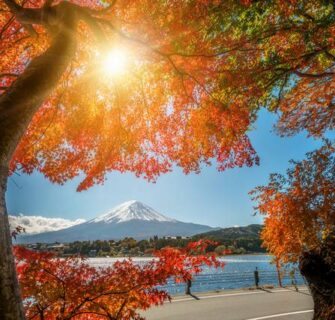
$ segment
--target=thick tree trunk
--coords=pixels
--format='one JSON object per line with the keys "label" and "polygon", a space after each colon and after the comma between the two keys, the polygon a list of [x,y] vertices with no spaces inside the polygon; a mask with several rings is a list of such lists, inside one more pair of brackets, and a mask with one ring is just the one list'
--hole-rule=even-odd
{"label": "thick tree trunk", "polygon": [[4,165],[0,169],[0,319],[16,320],[24,318],[22,306],[20,302],[20,295],[19,288],[16,276],[15,266],[12,252],[11,241],[8,219],[5,202],[5,198],[6,184],[8,171]]}
{"label": "thick tree trunk", "polygon": [[43,54],[32,61],[23,73],[6,93],[0,97],[0,320],[19,320],[24,319],[23,311],[12,251],[11,238],[5,201],[6,184],[7,180],[10,161],[17,146],[22,136],[26,130],[33,116],[48,96],[56,86],[58,82],[74,55],[76,44],[75,39],[76,19],[73,10],[66,10],[67,4],[64,4],[58,33],[54,38],[48,50]]}
{"label": "thick tree trunk", "polygon": [[335,232],[332,233],[319,248],[305,253],[301,256],[299,265],[301,273],[306,279],[309,285],[314,302],[314,320],[335,320]]}

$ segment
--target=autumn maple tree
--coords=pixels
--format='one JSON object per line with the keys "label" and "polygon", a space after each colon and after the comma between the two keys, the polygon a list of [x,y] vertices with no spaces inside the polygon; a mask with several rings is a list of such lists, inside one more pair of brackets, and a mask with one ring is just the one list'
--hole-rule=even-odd
{"label": "autumn maple tree", "polygon": [[0,245],[0,312],[8,319],[23,319],[23,314],[16,278],[4,195],[8,175],[18,169],[28,173],[38,170],[53,182],[62,183],[80,174],[83,178],[77,190],[84,190],[96,183],[102,183],[108,171],[132,172],[149,180],[153,180],[163,173],[170,171],[175,164],[187,172],[200,170],[202,164],[209,164],[214,158],[219,170],[258,163],[258,157],[246,134],[257,117],[257,111],[262,107],[279,112],[278,131],[282,134],[292,134],[306,129],[312,136],[322,136],[328,129],[334,129],[334,27],[335,13],[333,2],[318,0],[309,1],[195,0],[182,1],[140,0],[108,1],[92,0],[55,1],[49,0],[3,0],[0,5],[0,95]]}
{"label": "autumn maple tree", "polygon": [[261,235],[263,243],[270,253],[274,255],[276,260],[282,263],[299,263],[300,271],[306,278],[314,298],[315,308],[314,319],[335,319],[335,300],[334,296],[335,280],[335,158],[334,154],[335,146],[327,140],[322,147],[314,152],[308,153],[306,159],[296,162],[292,162],[292,167],[288,169],[286,175],[276,174],[271,175],[269,184],[256,188],[253,192],[255,199],[258,203],[257,208],[260,214],[265,215],[264,228]]}
{"label": "autumn maple tree", "polygon": [[15,246],[15,254],[19,278],[26,317],[33,320],[54,319],[62,320],[77,319],[90,320],[99,319],[121,320],[134,319],[144,319],[137,311],[146,309],[153,305],[158,305],[171,298],[162,286],[172,279],[177,282],[184,282],[201,272],[204,266],[223,269],[224,263],[217,260],[214,255],[205,252],[209,242],[205,241],[192,242],[184,249],[180,249],[168,247],[154,253],[155,258],[142,265],[137,264],[130,259],[126,260],[116,261],[112,266],[96,268],[91,266],[84,260],[78,257],[59,258],[50,253],[35,252],[23,247]]}
{"label": "autumn maple tree", "polygon": [[[211,158],[216,158],[219,168],[249,165],[259,161],[245,133],[249,126],[251,119],[248,106],[241,101],[230,107],[225,105],[220,97],[220,68],[226,62],[220,58],[224,50],[221,33],[211,29],[222,9],[218,3],[163,1],[54,1],[24,1],[6,0],[0,3],[1,17],[1,80],[0,117],[1,182],[0,249],[0,311],[7,319],[22,319],[23,315],[14,268],[9,229],[4,197],[8,173],[18,169],[28,173],[36,169],[43,173],[53,182],[62,183],[82,172],[84,179],[77,189],[82,190],[102,181],[107,170],[131,171],[150,180],[170,170],[173,164],[181,166],[186,172],[199,170],[201,162],[208,163]],[[127,56],[127,65],[121,74],[107,73],[106,61],[113,50],[124,51],[123,58]]]}

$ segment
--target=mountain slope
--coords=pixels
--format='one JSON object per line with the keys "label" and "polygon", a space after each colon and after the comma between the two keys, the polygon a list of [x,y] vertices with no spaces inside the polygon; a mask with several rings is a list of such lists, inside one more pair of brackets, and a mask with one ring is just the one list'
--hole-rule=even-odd
{"label": "mountain slope", "polygon": [[225,240],[229,240],[248,239],[252,240],[255,239],[259,239],[260,233],[263,227],[263,225],[257,224],[253,224],[246,226],[234,227],[224,228],[213,230],[203,233],[195,235],[196,238],[200,238],[207,237],[220,241]]}
{"label": "mountain slope", "polygon": [[30,243],[43,242],[47,243],[56,242],[66,242],[90,240],[107,240],[111,239],[116,240],[126,237],[132,237],[138,240],[152,237],[156,235],[160,237],[165,236],[191,236],[195,234],[215,229],[205,225],[183,222],[172,219],[161,214],[143,203],[136,201],[129,201],[116,207],[109,212],[84,223],[65,229],[33,235],[23,235],[18,238],[18,243]]}
{"label": "mountain slope", "polygon": [[121,204],[114,208],[109,212],[89,221],[89,223],[103,222],[110,223],[114,222],[119,223],[128,221],[133,220],[154,221],[167,222],[173,222],[177,220],[169,218],[159,213],[150,207],[136,200],[132,200]]}

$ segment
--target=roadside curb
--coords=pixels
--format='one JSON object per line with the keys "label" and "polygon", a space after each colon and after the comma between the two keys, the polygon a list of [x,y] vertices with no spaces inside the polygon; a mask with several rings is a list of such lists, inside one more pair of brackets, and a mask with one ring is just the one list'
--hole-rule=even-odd
{"label": "roadside curb", "polygon": [[[299,293],[300,290],[304,293],[310,290],[305,286],[299,286],[299,291],[296,291],[294,287],[276,288],[270,290],[261,288],[257,289],[255,288],[253,289],[247,288],[239,290],[224,290],[217,292],[217,291],[202,293],[195,293],[191,295],[180,295],[172,296],[171,302],[192,301],[208,299],[217,298],[221,298],[234,296],[245,295],[260,294],[273,293],[290,292],[294,292]],[[169,301],[164,302],[169,304]]]}

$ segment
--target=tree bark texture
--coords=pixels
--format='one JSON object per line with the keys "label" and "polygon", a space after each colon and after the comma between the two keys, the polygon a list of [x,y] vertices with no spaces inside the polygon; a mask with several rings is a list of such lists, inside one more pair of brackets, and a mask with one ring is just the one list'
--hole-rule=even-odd
{"label": "tree bark texture", "polygon": [[0,97],[0,320],[19,320],[24,319],[23,310],[12,250],[12,245],[5,199],[6,186],[9,170],[10,161],[21,138],[25,132],[33,116],[48,96],[56,86],[62,75],[68,66],[75,53],[76,43],[75,37],[76,29],[76,19],[74,10],[67,10],[67,4],[65,3],[60,5],[61,18],[59,22],[59,30],[54,37],[50,46],[43,54],[33,60],[24,71],[7,92]]}
{"label": "tree bark texture", "polygon": [[24,319],[23,309],[20,301],[20,293],[16,273],[12,249],[11,238],[5,201],[6,184],[8,171],[3,166],[0,169],[0,318],[7,320],[17,320]]}
{"label": "tree bark texture", "polygon": [[301,256],[299,265],[301,273],[306,279],[310,288],[314,303],[314,320],[335,320],[335,231],[327,237],[327,238],[320,247],[314,250],[306,252]]}

